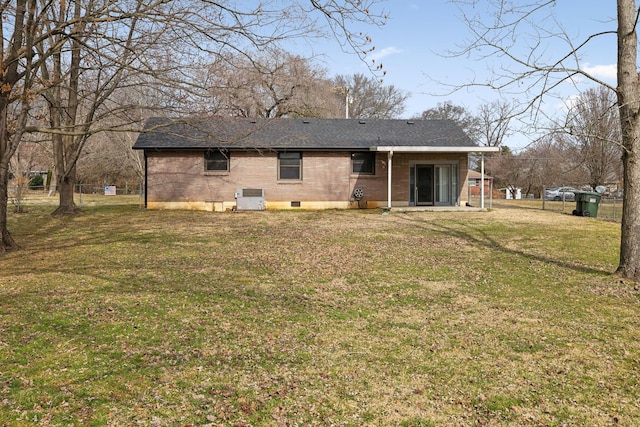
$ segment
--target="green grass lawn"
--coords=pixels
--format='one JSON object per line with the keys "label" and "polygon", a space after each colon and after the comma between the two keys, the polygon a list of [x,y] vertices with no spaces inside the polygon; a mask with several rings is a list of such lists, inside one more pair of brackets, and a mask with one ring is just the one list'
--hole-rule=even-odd
{"label": "green grass lawn", "polygon": [[138,198],[85,198],[83,214],[73,218],[50,218],[52,207],[31,203],[28,213],[10,215],[10,229],[23,250],[0,255],[0,425],[155,426],[441,426],[454,425],[583,426],[640,425],[640,293],[634,283],[622,281],[612,274],[618,262],[619,224],[553,212],[519,208],[494,209],[489,212],[420,212],[383,214],[377,210],[223,213],[141,210]]}

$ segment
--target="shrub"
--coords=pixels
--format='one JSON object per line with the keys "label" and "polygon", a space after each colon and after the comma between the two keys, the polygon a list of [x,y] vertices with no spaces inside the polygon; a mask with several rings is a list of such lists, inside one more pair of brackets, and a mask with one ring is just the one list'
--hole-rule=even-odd
{"label": "shrub", "polygon": [[30,178],[29,183],[29,189],[33,190],[36,189],[42,189],[43,187],[44,181],[42,176],[38,174],[39,175],[34,175]]}

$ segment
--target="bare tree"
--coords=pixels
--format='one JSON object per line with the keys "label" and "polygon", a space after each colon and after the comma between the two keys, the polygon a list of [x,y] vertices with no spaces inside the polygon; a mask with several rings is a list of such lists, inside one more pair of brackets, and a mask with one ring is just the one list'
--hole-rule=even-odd
{"label": "bare tree", "polygon": [[10,162],[10,171],[14,178],[10,180],[9,198],[13,205],[15,212],[24,212],[24,199],[30,186],[31,173],[36,172],[48,171],[50,158],[37,141],[27,140],[21,142]]}
{"label": "bare tree", "polygon": [[574,163],[554,137],[550,134],[534,142],[516,155],[504,145],[501,152],[488,158],[486,167],[489,174],[493,176],[497,185],[513,190],[518,187],[522,188],[525,194],[541,195],[543,188],[555,185],[566,185],[575,182],[572,174]]}
{"label": "bare tree", "polygon": [[79,183],[96,185],[101,187],[107,185],[124,185],[128,188],[138,189],[144,178],[144,167],[142,153],[131,148],[135,142],[136,133],[130,132],[117,132],[103,132],[92,136],[87,142],[77,163],[77,175]]}
{"label": "bare tree", "polygon": [[[624,277],[636,280],[640,278],[640,122],[640,88],[637,69],[637,27],[639,10],[634,0],[617,0],[617,27],[577,40],[565,31],[550,9],[556,2],[552,0],[522,2],[502,0],[492,0],[485,3],[490,14],[484,15],[475,9],[465,14],[465,7],[468,2],[457,0],[472,35],[458,55],[468,55],[482,59],[499,59],[500,66],[487,81],[475,81],[470,83],[526,97],[535,116],[543,110],[539,108],[544,98],[554,95],[563,84],[574,85],[577,78],[585,78],[608,88],[616,93],[620,119],[620,130],[624,171],[624,198],[620,252],[620,261],[617,272]],[[581,60],[582,52],[588,49],[594,40],[609,35],[617,35],[617,87],[612,86],[588,72]],[[565,52],[555,57],[551,57],[546,49],[551,41],[557,47],[564,42]],[[532,42],[531,33],[539,38]]]}
{"label": "bare tree", "polygon": [[472,140],[479,141],[482,136],[482,130],[481,123],[478,117],[474,115],[464,106],[454,104],[450,101],[445,101],[447,102],[437,104],[437,107],[426,110],[421,114],[421,119],[425,119],[452,120],[458,124]]}
{"label": "bare tree", "polygon": [[406,102],[410,94],[404,92],[393,85],[385,85],[381,80],[359,73],[348,76],[346,75],[339,75],[334,78],[334,85],[336,89],[336,93],[342,103],[349,103],[348,110],[349,111],[348,118],[369,118],[384,119],[397,118],[402,115],[406,107]]}
{"label": "bare tree", "polygon": [[74,190],[76,182],[77,162],[86,142],[92,134],[100,131],[98,125],[104,118],[130,106],[114,104],[111,100],[113,93],[126,82],[127,73],[141,68],[136,59],[149,49],[150,41],[154,41],[154,33],[144,32],[145,38],[140,38],[139,25],[143,27],[153,12],[160,12],[164,4],[138,0],[137,4],[131,5],[133,12],[123,12],[117,4],[100,5],[92,3],[84,5],[79,1],[71,3],[61,2],[48,9],[42,26],[48,27],[55,22],[68,23],[69,30],[65,32],[51,31],[34,46],[40,52],[51,52],[49,60],[41,62],[39,70],[41,79],[52,82],[52,86],[41,92],[48,106],[48,126],[33,127],[35,131],[49,134],[52,140],[55,180],[59,194],[59,205],[54,214],[74,214],[78,209],[74,201]]}
{"label": "bare tree", "polygon": [[[518,160],[518,156],[511,151],[508,146],[503,146],[503,148],[499,153],[493,154],[487,157],[485,166],[488,173],[493,177],[495,187],[500,188],[504,187],[507,191],[514,195],[518,188],[526,188],[524,177],[529,176],[529,171]],[[528,193],[529,188],[526,189]]]}
{"label": "bare tree", "polygon": [[514,132],[511,123],[513,120],[516,112],[516,108],[515,104],[504,101],[495,101],[480,105],[477,118],[479,122],[480,132],[483,143],[487,146],[502,146],[504,140]]}
{"label": "bare tree", "polygon": [[2,17],[0,21],[0,34],[2,41],[2,49],[0,53],[0,66],[2,70],[0,74],[0,233],[0,252],[18,248],[17,244],[9,232],[7,225],[8,193],[9,164],[18,147],[26,128],[30,105],[38,85],[34,71],[43,57],[39,57],[32,48],[37,35],[36,24],[39,19],[39,12],[34,2],[29,0],[4,1],[0,6]]}
{"label": "bare tree", "polygon": [[207,80],[211,86],[209,90],[213,109],[208,106],[206,110],[212,111],[216,115],[265,118],[288,117],[335,117],[341,109],[338,101],[331,96],[331,82],[326,75],[326,70],[316,65],[309,59],[277,49],[270,49],[263,53],[252,54],[250,58],[237,54],[218,58],[209,68]]}
{"label": "bare tree", "polygon": [[616,102],[615,93],[602,86],[591,88],[579,96],[572,104],[567,114],[566,121],[559,138],[568,149],[569,154],[576,162],[576,167],[583,173],[584,181],[593,188],[618,179],[622,156],[620,136],[619,114]]}

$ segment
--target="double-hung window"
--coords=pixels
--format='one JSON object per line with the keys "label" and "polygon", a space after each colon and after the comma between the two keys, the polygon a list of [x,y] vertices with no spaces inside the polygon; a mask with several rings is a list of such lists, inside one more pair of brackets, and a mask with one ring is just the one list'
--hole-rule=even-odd
{"label": "double-hung window", "polygon": [[375,175],[375,163],[376,153],[371,151],[365,152],[351,152],[352,170],[352,174],[364,174]]}
{"label": "double-hung window", "polygon": [[302,153],[298,152],[280,152],[278,155],[278,180],[302,180]]}
{"label": "double-hung window", "polygon": [[205,162],[205,172],[229,172],[229,152],[217,149],[213,149],[205,152],[204,156]]}

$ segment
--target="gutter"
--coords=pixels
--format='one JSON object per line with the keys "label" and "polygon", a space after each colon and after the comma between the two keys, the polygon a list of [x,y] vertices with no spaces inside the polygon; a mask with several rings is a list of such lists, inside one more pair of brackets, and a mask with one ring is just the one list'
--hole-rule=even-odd
{"label": "gutter", "polygon": [[407,153],[415,152],[424,153],[479,153],[498,152],[500,147],[483,146],[468,146],[462,147],[440,146],[435,147],[423,146],[371,146],[369,151],[386,152],[392,152],[396,153],[400,152]]}

